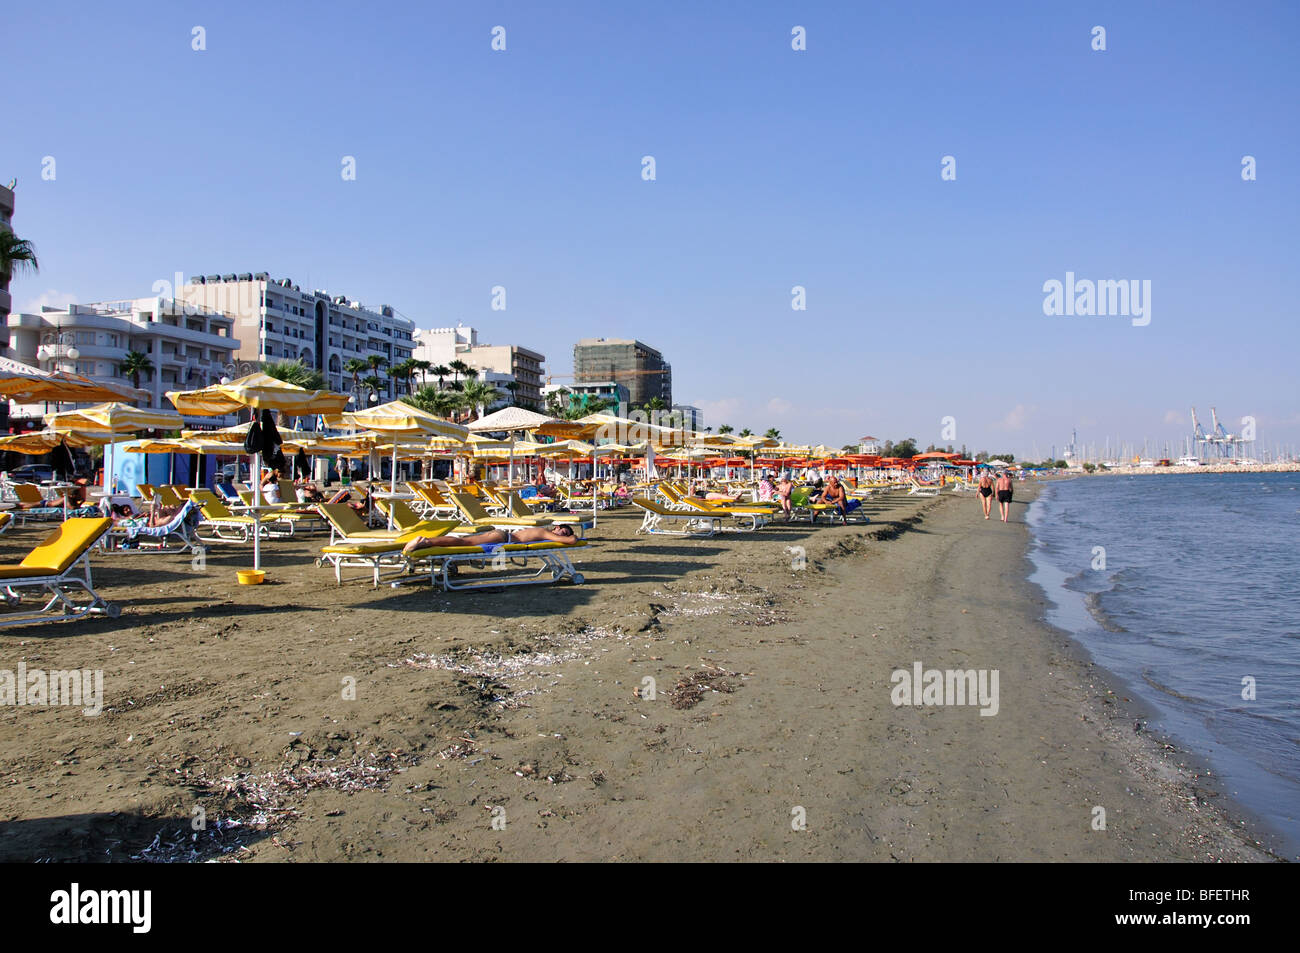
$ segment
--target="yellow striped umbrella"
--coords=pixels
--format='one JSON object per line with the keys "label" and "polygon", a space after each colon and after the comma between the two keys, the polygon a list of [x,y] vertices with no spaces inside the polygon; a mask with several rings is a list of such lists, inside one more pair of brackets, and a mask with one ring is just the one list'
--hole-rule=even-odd
{"label": "yellow striped umbrella", "polygon": [[323,390],[308,390],[270,377],[259,372],[224,384],[218,384],[192,391],[169,391],[165,394],[181,413],[203,416],[217,416],[236,412],[244,408],[278,411],[290,416],[339,413],[350,399],[349,395]]}

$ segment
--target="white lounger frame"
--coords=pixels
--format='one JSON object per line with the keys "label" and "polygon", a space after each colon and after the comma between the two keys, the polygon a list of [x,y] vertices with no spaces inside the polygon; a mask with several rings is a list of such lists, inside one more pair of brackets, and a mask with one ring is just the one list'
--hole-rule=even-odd
{"label": "white lounger frame", "polygon": [[[103,615],[114,619],[120,615],[120,608],[104,599],[93,587],[89,558],[90,551],[96,547],[92,545],[62,573],[0,580],[0,592],[8,605],[17,605],[21,599],[23,589],[45,589],[51,596],[41,609],[0,615],[0,627],[38,622],[68,621],[88,615]],[[89,598],[89,602],[78,602],[71,597],[68,588],[83,591]],[[56,606],[61,610],[59,614],[49,615]]]}

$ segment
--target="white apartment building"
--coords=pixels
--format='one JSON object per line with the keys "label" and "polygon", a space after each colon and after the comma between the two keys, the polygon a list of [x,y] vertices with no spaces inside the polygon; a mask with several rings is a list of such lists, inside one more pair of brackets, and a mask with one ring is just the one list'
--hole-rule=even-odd
{"label": "white apartment building", "polygon": [[[12,230],[12,218],[15,208],[14,191],[7,187],[0,187],[0,229]],[[8,315],[12,306],[9,288],[9,279],[0,275],[0,320]]]}
{"label": "white apartment building", "polygon": [[[121,363],[130,350],[148,355],[154,370],[141,374],[141,387],[149,391],[148,407],[173,408],[164,392],[204,387],[230,375],[239,341],[233,336],[234,321],[230,316],[159,297],[70,305],[65,309],[43,308],[40,314],[17,313],[7,316],[8,343],[3,350],[4,356],[48,371],[63,370],[96,380],[132,384],[131,377],[121,371]],[[14,405],[13,417],[35,417],[45,412],[44,404],[27,407]],[[215,418],[194,418],[210,425]]]}
{"label": "white apartment building", "polygon": [[[399,395],[388,369],[414,356],[414,323],[395,314],[393,307],[384,304],[376,311],[344,295],[330,295],[326,290],[303,291],[288,278],[272,280],[266,272],[237,274],[196,276],[180,288],[181,300],[232,315],[236,322],[236,334],[242,343],[235,359],[251,365],[264,362],[299,360],[322,373],[329,389],[345,393],[353,389],[353,375],[343,369],[349,360],[381,355],[387,364],[373,375],[381,379],[380,401],[392,399]],[[372,374],[368,370],[360,375],[362,380]]]}
{"label": "white apartment building", "polygon": [[[492,345],[480,343],[476,328],[458,325],[453,328],[437,328],[425,331],[416,330],[414,357],[418,360],[428,360],[434,366],[448,366],[454,361],[459,360],[479,371],[479,379],[493,383],[508,394],[499,404],[506,405],[512,401],[541,410],[543,404],[542,375],[545,355],[519,345]],[[516,385],[512,396],[506,387],[511,383]]]}

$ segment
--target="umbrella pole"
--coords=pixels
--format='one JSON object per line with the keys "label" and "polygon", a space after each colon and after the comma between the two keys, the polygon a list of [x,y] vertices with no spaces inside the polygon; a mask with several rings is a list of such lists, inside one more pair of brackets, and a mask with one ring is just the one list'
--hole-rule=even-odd
{"label": "umbrella pole", "polygon": [[397,441],[395,436],[390,478],[390,493],[395,495],[390,497],[388,509],[388,524],[387,528],[391,531],[394,527],[394,509],[393,504],[395,499],[397,474]]}
{"label": "umbrella pole", "polygon": [[254,508],[252,512],[254,529],[254,570],[260,570],[260,513],[258,509],[261,505],[261,481],[260,477],[261,457],[260,453],[253,453],[252,458],[252,470],[253,494]]}

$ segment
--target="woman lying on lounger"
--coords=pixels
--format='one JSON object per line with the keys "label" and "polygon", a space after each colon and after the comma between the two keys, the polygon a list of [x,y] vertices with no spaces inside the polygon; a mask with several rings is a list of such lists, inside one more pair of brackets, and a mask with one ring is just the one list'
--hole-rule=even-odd
{"label": "woman lying on lounger", "polygon": [[408,554],[418,549],[433,547],[468,546],[484,546],[496,544],[550,542],[572,544],[579,541],[571,526],[558,525],[550,528],[522,528],[507,530],[493,529],[473,534],[461,536],[415,537],[404,546],[403,552]]}

